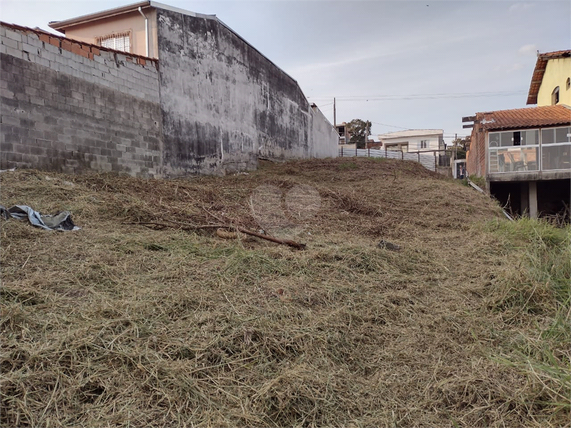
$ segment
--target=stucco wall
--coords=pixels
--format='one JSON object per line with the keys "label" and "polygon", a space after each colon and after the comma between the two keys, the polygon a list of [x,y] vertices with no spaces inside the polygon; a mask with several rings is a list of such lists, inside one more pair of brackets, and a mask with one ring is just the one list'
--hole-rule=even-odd
{"label": "stucco wall", "polygon": [[310,111],[312,120],[311,121],[311,157],[316,158],[321,158],[334,157],[338,156],[338,142],[339,138],[338,134],[317,106],[313,105]]}
{"label": "stucco wall", "polygon": [[571,77],[571,58],[560,58],[558,59],[550,59],[547,64],[544,76],[538,93],[537,102],[537,106],[547,106],[552,105],[552,91],[559,85],[559,104],[571,105],[571,90],[566,87],[566,80]]}
{"label": "stucco wall", "polygon": [[256,168],[258,156],[282,159],[335,156],[338,139],[331,124],[320,114],[313,111],[295,80],[289,76],[223,24],[215,18],[187,15],[157,8],[159,58],[160,62],[161,107],[163,112],[163,128],[165,171],[172,176],[190,173],[215,173]]}
{"label": "stucco wall", "polygon": [[112,171],[147,177],[159,175],[161,163],[161,118],[159,100],[157,64],[152,61],[99,49],[95,46],[73,43],[69,40],[23,28],[1,25],[0,30],[0,114],[1,118],[0,147],[0,168],[29,167],[68,172],[79,172],[87,170]]}

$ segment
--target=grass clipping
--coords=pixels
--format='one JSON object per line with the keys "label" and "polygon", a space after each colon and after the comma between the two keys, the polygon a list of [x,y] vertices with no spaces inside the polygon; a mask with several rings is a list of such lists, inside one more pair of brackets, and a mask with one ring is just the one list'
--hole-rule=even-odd
{"label": "grass clipping", "polygon": [[[33,171],[18,171],[1,174],[1,204],[26,204],[45,213],[68,209],[82,230],[71,233],[46,232],[17,221],[2,222],[1,417],[2,426],[460,426],[564,426],[569,424],[569,231],[534,222],[507,223],[491,200],[457,183],[442,178],[411,162],[337,159],[265,165],[257,172],[224,177],[150,181],[109,175],[71,176]],[[307,243],[303,252],[238,233],[221,238],[215,228],[191,232],[174,228],[155,230],[129,223],[166,221],[207,225],[212,220],[207,213],[237,227],[275,233]],[[287,202],[292,193],[312,200],[311,216]],[[399,252],[376,247],[380,239],[400,246]],[[264,217],[272,199],[281,208]],[[253,207],[259,193],[265,198]]]}

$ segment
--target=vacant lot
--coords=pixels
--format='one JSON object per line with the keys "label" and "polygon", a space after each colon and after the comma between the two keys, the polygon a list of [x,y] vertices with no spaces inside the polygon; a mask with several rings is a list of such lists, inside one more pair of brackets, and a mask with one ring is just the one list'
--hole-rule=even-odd
{"label": "vacant lot", "polygon": [[[338,159],[262,165],[259,171],[231,176],[169,180],[145,180],[107,175],[72,176],[31,170],[1,173],[1,205],[26,204],[46,214],[68,209],[81,231],[48,232],[14,220],[2,221],[1,237],[2,289],[1,422],[3,426],[415,426],[564,426],[570,424],[569,230],[529,221],[509,223],[490,199],[456,182],[448,181],[411,162],[361,159]],[[306,250],[300,250],[212,225],[240,228],[306,244]]]}

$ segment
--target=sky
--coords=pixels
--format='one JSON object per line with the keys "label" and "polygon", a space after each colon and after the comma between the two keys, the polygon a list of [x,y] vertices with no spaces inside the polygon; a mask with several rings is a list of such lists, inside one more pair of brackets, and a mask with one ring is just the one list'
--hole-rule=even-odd
{"label": "sky", "polygon": [[[199,13],[215,15],[297,81],[309,101],[316,104],[333,124],[333,100],[336,99],[337,124],[357,118],[372,121],[372,136],[407,129],[443,129],[446,143],[471,131],[462,127],[462,116],[471,116],[478,112],[526,107],[527,95],[538,52],[547,52],[571,48],[571,1],[439,0],[360,1],[294,0],[232,0],[218,1],[158,0],[162,3]],[[0,0],[0,21],[52,31],[47,22],[62,20],[138,2],[136,0]]]}

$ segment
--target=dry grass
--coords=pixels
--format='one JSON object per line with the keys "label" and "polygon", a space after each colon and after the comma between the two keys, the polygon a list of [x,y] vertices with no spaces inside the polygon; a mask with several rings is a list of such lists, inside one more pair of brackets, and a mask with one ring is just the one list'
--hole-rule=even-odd
{"label": "dry grass", "polygon": [[[3,426],[495,426],[564,426],[570,423],[565,377],[569,354],[565,348],[566,304],[536,277],[518,278],[515,266],[526,263],[524,246],[497,229],[506,227],[497,207],[483,195],[440,177],[411,162],[337,159],[264,165],[256,173],[155,182],[108,175],[69,176],[30,170],[1,174],[1,204],[26,204],[47,213],[68,209],[81,231],[52,234],[15,221],[2,222],[1,421]],[[305,242],[308,250],[300,251],[253,238],[221,239],[215,229],[190,233],[174,229],[154,230],[130,223],[169,221],[197,224],[224,222]],[[375,247],[380,238],[400,245],[399,253]],[[532,284],[518,295],[518,281]],[[559,367],[562,381],[548,374]]]}

